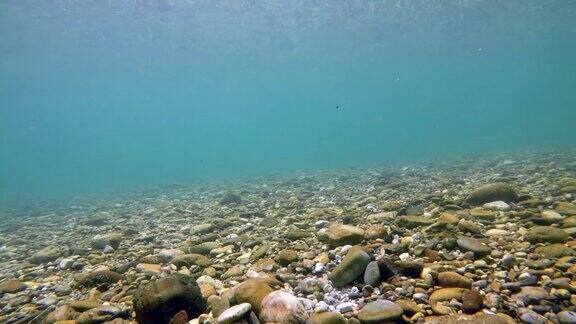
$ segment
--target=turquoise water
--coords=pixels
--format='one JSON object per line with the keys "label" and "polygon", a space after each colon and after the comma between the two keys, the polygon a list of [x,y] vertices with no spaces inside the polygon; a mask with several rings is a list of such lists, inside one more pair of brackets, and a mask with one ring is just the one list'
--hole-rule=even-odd
{"label": "turquoise water", "polygon": [[576,136],[576,1],[334,1],[292,0],[250,1],[138,0],[128,1],[25,1],[5,0],[0,2],[0,202],[4,205],[169,184],[232,179],[278,173],[413,162],[464,155],[573,148]]}

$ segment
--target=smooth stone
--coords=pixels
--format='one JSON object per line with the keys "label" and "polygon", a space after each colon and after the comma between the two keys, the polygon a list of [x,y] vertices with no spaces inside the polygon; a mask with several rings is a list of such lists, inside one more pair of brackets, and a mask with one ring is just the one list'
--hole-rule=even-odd
{"label": "smooth stone", "polygon": [[365,283],[374,287],[376,287],[380,284],[381,280],[380,274],[380,270],[378,266],[378,262],[376,261],[372,261],[370,262],[369,262],[365,270],[364,275],[364,283]]}
{"label": "smooth stone", "polygon": [[106,248],[106,246],[111,246],[114,250],[118,249],[121,243],[122,239],[122,235],[119,233],[110,233],[108,234],[99,234],[93,237],[91,242],[91,246],[95,249],[102,250]]}
{"label": "smooth stone", "polygon": [[485,203],[482,207],[489,210],[500,211],[507,211],[511,209],[511,206],[505,202],[503,201],[492,201],[494,202]]}
{"label": "smooth stone", "polygon": [[254,279],[249,279],[238,285],[234,290],[234,297],[237,303],[247,303],[251,304],[252,308],[257,315],[260,314],[264,297],[274,291],[271,287],[262,280]]}
{"label": "smooth stone", "polygon": [[457,245],[458,243],[459,248],[465,251],[471,251],[480,256],[490,254],[492,250],[488,246],[473,238],[468,237],[464,236],[459,236],[457,240]]}
{"label": "smooth stone", "polygon": [[473,313],[481,309],[483,303],[483,299],[479,292],[475,290],[470,290],[463,293],[462,298],[463,310],[468,313]]}
{"label": "smooth stone", "polygon": [[0,284],[0,295],[2,295],[6,293],[13,294],[22,291],[26,289],[26,285],[18,280],[14,279],[10,279]]}
{"label": "smooth stone", "polygon": [[569,216],[570,215],[576,215],[576,204],[569,203],[565,202],[557,202],[554,206],[554,210],[559,213],[563,215]]}
{"label": "smooth stone", "polygon": [[97,270],[99,271],[94,271],[81,276],[78,282],[79,285],[85,287],[89,287],[89,288],[98,286],[104,284],[112,284],[118,282],[124,278],[122,275],[110,270]]}
{"label": "smooth stone", "polygon": [[140,285],[134,294],[133,301],[134,311],[136,315],[136,320],[140,323],[163,323],[168,324],[171,318],[181,311],[185,311],[188,318],[196,318],[206,310],[206,305],[196,282],[192,277],[177,274],[173,276],[164,278],[147,284]]}
{"label": "smooth stone", "polygon": [[306,324],[347,324],[348,322],[344,316],[337,312],[323,312],[321,313],[316,313],[311,316],[306,322]]}
{"label": "smooth stone", "polygon": [[342,224],[336,224],[329,226],[326,230],[327,235],[326,239],[328,243],[334,246],[352,245],[361,243],[364,238],[365,233],[363,229],[355,226]]}
{"label": "smooth stone", "polygon": [[561,324],[572,324],[576,323],[576,312],[572,311],[561,311],[556,315],[558,315],[558,319]]}
{"label": "smooth stone", "polygon": [[368,264],[371,260],[369,255],[365,252],[361,250],[357,249],[347,254],[339,265],[330,273],[329,278],[333,283],[335,287],[342,287],[348,284],[362,274],[363,274]]}
{"label": "smooth stone", "polygon": [[549,296],[547,290],[541,287],[529,286],[525,286],[521,288],[520,292],[516,293],[517,294],[512,295],[512,299],[521,301],[525,304],[536,304],[540,303],[540,301],[548,299]]}
{"label": "smooth stone", "polygon": [[251,304],[247,303],[243,303],[233,306],[226,310],[218,316],[216,323],[221,324],[229,324],[241,318],[250,312],[252,308]]}
{"label": "smooth stone", "polygon": [[76,311],[71,307],[68,305],[64,305],[57,308],[49,314],[48,315],[45,319],[43,323],[50,324],[52,324],[58,322],[72,320],[76,319],[80,314],[80,313]]}
{"label": "smooth stone", "polygon": [[259,318],[264,323],[293,323],[297,324],[300,323],[304,324],[309,316],[303,304],[295,296],[283,291],[278,290],[270,293],[262,300],[262,307]]}
{"label": "smooth stone", "polygon": [[46,263],[57,260],[60,256],[62,256],[61,252],[61,248],[57,246],[48,246],[33,254],[30,260],[31,264],[39,264]]}
{"label": "smooth stone", "polygon": [[482,186],[473,191],[466,199],[467,202],[473,205],[481,205],[487,203],[496,201],[513,202],[517,200],[518,196],[514,188],[507,184],[501,183],[490,183]]}
{"label": "smooth stone", "polygon": [[548,246],[537,247],[534,252],[546,258],[559,258],[569,256],[573,256],[576,252],[571,248],[564,244],[558,243],[547,245]]}
{"label": "smooth stone", "polygon": [[510,324],[507,320],[500,316],[496,315],[478,313],[480,314],[468,315],[463,315],[459,314],[440,316],[434,316],[426,317],[425,322],[427,324],[460,324],[464,323],[469,324]]}
{"label": "smooth stone", "polygon": [[299,260],[297,252],[293,250],[289,249],[281,250],[278,254],[278,263],[283,266],[287,266],[290,264]]}
{"label": "smooth stone", "polygon": [[361,323],[382,323],[388,321],[394,320],[400,317],[403,313],[403,309],[399,306],[392,302],[388,300],[381,299],[374,302],[369,303],[360,310],[358,314],[358,318]]}
{"label": "smooth stone", "polygon": [[448,301],[455,299],[459,301],[463,300],[462,299],[462,295],[469,289],[461,288],[443,288],[433,291],[429,298],[429,304],[435,314],[442,315],[448,315],[452,313],[452,310],[448,307],[441,304],[441,302]]}
{"label": "smooth stone", "polygon": [[445,288],[452,287],[457,287],[470,289],[472,285],[472,280],[461,275],[455,272],[442,272],[438,274],[437,281],[438,285]]}
{"label": "smooth stone", "polygon": [[396,222],[399,227],[410,229],[422,226],[426,226],[434,224],[434,220],[423,216],[407,215],[408,216],[404,216],[398,217]]}
{"label": "smooth stone", "polygon": [[568,240],[569,236],[564,230],[557,228],[549,226],[534,226],[528,230],[525,236],[525,240],[531,243],[564,243]]}

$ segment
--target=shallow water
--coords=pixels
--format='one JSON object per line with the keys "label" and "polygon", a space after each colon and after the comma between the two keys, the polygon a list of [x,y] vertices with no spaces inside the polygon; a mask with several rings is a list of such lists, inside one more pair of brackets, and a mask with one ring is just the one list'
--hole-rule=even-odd
{"label": "shallow water", "polygon": [[168,184],[246,178],[268,174],[404,163],[466,155],[531,150],[567,149],[574,146],[576,113],[576,68],[575,3],[570,1],[196,1],[174,0],[132,1],[31,1],[0,2],[0,117],[0,203],[21,205],[33,201],[122,191]]}

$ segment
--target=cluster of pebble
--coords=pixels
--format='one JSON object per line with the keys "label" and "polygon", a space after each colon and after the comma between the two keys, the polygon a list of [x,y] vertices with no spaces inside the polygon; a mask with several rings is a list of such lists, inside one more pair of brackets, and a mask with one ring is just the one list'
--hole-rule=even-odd
{"label": "cluster of pebble", "polygon": [[42,205],[31,210],[6,213],[0,222],[0,322],[19,323],[293,323],[331,324],[404,322],[409,323],[576,323],[576,189],[576,161],[571,153],[505,156],[405,167],[318,173],[286,178],[268,178],[233,184],[208,184],[202,187],[173,186],[94,201]]}

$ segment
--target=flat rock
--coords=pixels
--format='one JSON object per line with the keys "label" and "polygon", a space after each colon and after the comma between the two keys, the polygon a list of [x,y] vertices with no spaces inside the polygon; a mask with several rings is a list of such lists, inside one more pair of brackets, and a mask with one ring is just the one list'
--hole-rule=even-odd
{"label": "flat rock", "polygon": [[528,230],[525,236],[525,240],[531,243],[565,243],[569,237],[568,233],[561,229],[549,226],[534,226]]}
{"label": "flat rock", "polygon": [[507,320],[501,316],[488,314],[463,315],[459,314],[453,314],[455,315],[438,316],[434,316],[426,317],[425,323],[430,324],[489,324],[510,324]]}
{"label": "flat rock", "polygon": [[0,284],[0,295],[7,293],[12,294],[22,291],[26,289],[26,285],[18,280],[14,279],[10,279],[10,280],[5,281]]}
{"label": "flat rock", "polygon": [[480,187],[473,191],[466,199],[467,202],[473,205],[481,205],[487,203],[496,201],[513,202],[517,200],[518,196],[514,188],[507,184],[503,183],[491,183]]}
{"label": "flat rock", "polygon": [[459,248],[465,251],[471,251],[480,256],[490,254],[491,250],[488,246],[477,240],[473,238],[465,236],[459,236],[457,240],[457,245],[458,243]]}
{"label": "flat rock", "polygon": [[452,287],[457,287],[470,289],[472,284],[472,280],[461,275],[455,272],[442,272],[438,274],[437,281],[438,285],[445,288]]}
{"label": "flat rock", "polygon": [[321,313],[317,313],[312,315],[306,322],[306,324],[347,324],[348,322],[344,316],[337,312],[323,312]]}
{"label": "flat rock", "polygon": [[567,256],[573,256],[576,252],[571,248],[564,244],[558,243],[549,245],[545,246],[537,247],[534,252],[546,258],[559,258]]}
{"label": "flat rock", "polygon": [[531,286],[525,286],[521,288],[520,292],[516,293],[517,294],[512,295],[512,299],[521,301],[525,304],[539,304],[540,301],[548,299],[549,296],[547,290],[541,287]]}
{"label": "flat rock", "polygon": [[576,204],[569,203],[565,202],[557,202],[554,206],[555,211],[563,215],[569,216],[572,215],[576,215]]}
{"label": "flat rock", "polygon": [[252,308],[251,304],[247,303],[242,303],[231,307],[220,314],[217,319],[217,324],[229,324],[241,318],[250,312]]}
{"label": "flat rock", "polygon": [[400,227],[410,229],[422,226],[426,226],[430,225],[434,223],[434,220],[423,216],[409,215],[405,216],[400,216],[397,220],[397,225]]}
{"label": "flat rock", "polygon": [[392,302],[388,300],[381,299],[374,302],[369,303],[360,310],[358,314],[358,318],[361,323],[381,323],[394,320],[400,317],[403,313],[403,309],[399,306]]}
{"label": "flat rock", "polygon": [[335,224],[330,226],[326,229],[327,239],[328,243],[335,246],[350,245],[361,243],[364,238],[365,231],[358,227],[349,225],[341,224]]}
{"label": "flat rock", "polygon": [[61,249],[57,246],[47,246],[39,251],[32,255],[30,262],[34,264],[39,264],[46,263],[57,260],[61,255],[62,257]]}

